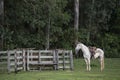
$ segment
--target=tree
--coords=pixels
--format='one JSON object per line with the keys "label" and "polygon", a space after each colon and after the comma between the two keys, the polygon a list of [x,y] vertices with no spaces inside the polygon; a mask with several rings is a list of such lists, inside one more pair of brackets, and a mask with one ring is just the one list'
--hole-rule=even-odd
{"label": "tree", "polygon": [[75,43],[78,42],[78,34],[77,36],[78,32],[79,22],[79,0],[74,0],[74,4],[75,4],[74,8],[75,12],[74,23],[75,37]]}
{"label": "tree", "polygon": [[3,30],[4,22],[4,0],[0,0],[0,45],[3,50],[4,44],[4,28]]}
{"label": "tree", "polygon": [[[34,47],[37,49],[51,49],[59,48],[70,49],[74,49],[74,43],[75,43],[79,40],[84,43],[88,45],[94,45],[101,48],[105,49],[107,57],[113,57],[113,53],[117,53],[116,54],[115,56],[119,56],[118,52],[120,51],[119,41],[120,37],[119,38],[120,24],[119,25],[120,17],[120,10],[119,6],[120,1],[118,0],[67,0],[4,0],[5,5],[4,6],[4,19],[1,14],[2,8],[0,4],[0,42],[1,42],[4,49],[12,49],[22,47]],[[1,27],[2,21],[4,21],[4,28],[2,25]],[[112,42],[115,41],[114,43]]]}
{"label": "tree", "polygon": [[51,21],[51,6],[52,8],[51,1],[49,0],[46,1],[47,5],[46,3],[47,9],[48,14],[45,14],[48,16],[46,28],[46,45],[45,43],[46,49],[49,49],[50,45],[50,31],[51,23],[50,25]]}

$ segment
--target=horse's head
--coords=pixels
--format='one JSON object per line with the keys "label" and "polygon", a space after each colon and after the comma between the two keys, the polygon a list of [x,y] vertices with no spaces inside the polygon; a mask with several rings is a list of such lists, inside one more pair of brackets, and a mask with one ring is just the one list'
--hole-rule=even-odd
{"label": "horse's head", "polygon": [[76,57],[78,53],[82,46],[81,42],[80,44],[79,42],[76,46],[75,51],[75,52]]}

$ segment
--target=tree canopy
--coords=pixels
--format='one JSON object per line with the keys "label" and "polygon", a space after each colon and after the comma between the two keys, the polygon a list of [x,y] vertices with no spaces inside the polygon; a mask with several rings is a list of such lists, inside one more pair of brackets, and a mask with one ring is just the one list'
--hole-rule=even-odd
{"label": "tree canopy", "polygon": [[[108,57],[120,57],[120,53],[119,55],[120,49],[120,21],[120,1],[118,0],[79,0],[79,20],[78,33],[76,34],[75,30],[74,29],[74,15],[75,17],[74,8],[74,0],[0,0],[0,50],[14,49],[17,48],[33,48],[33,47],[37,49],[45,49],[47,44],[49,43],[49,49],[55,49],[59,48],[66,49],[70,49],[74,50],[75,45],[74,42],[77,34],[78,39],[81,43],[82,42],[88,46],[94,46],[102,48],[105,52],[105,56]],[[50,40],[47,42],[48,38]],[[4,1],[4,6],[3,4]]]}

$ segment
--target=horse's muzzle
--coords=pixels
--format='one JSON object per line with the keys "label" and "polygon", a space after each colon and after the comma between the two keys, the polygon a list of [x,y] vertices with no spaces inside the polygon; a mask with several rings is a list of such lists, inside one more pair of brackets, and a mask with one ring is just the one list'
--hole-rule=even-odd
{"label": "horse's muzzle", "polygon": [[78,56],[78,54],[79,50],[75,49],[75,53],[76,59]]}

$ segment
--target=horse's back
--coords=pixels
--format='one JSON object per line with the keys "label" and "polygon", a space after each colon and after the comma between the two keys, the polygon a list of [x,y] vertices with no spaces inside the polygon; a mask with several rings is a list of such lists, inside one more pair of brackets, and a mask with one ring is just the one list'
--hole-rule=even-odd
{"label": "horse's back", "polygon": [[97,52],[103,53],[104,55],[104,51],[102,49],[98,48],[97,47],[96,52]]}

